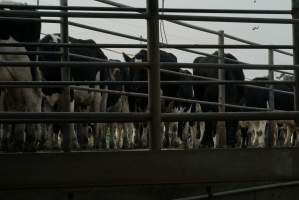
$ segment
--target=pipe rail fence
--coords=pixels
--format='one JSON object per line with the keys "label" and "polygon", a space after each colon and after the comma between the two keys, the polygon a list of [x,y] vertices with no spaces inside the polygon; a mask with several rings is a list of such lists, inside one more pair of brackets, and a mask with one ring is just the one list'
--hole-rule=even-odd
{"label": "pipe rail fence", "polygon": [[[0,88],[27,87],[58,87],[64,89],[63,112],[43,112],[39,113],[21,112],[0,112],[0,123],[64,123],[62,133],[64,138],[62,147],[64,152],[71,152],[71,134],[75,123],[150,122],[150,149],[144,149],[140,151],[98,152],[46,153],[40,154],[11,154],[1,155],[0,159],[2,168],[0,172],[0,191],[24,189],[63,188],[94,188],[98,186],[152,184],[221,182],[244,181],[294,181],[285,183],[280,183],[183,198],[178,199],[207,199],[211,197],[226,196],[254,191],[298,185],[298,149],[284,149],[267,148],[262,150],[250,149],[243,155],[235,149],[212,149],[200,151],[164,151],[162,147],[160,123],[175,121],[199,121],[210,120],[214,121],[237,120],[295,120],[299,125],[299,0],[293,0],[293,10],[248,10],[194,9],[158,8],[159,0],[147,0],[146,8],[135,8],[109,0],[94,0],[116,7],[103,7],[69,6],[67,0],[60,0],[60,6],[6,5],[0,5],[0,8],[8,8],[17,10],[0,10],[0,19],[23,20],[32,20],[47,23],[56,23],[60,24],[62,42],[58,44],[26,43],[12,43],[4,44],[0,43],[0,46],[49,46],[61,48],[56,52],[39,51],[17,52],[0,52],[0,54],[25,55],[34,55],[53,54],[61,56],[61,62],[40,61],[30,62],[6,62],[0,61],[0,67],[60,67],[63,77],[61,82],[43,81],[0,81]],[[242,22],[293,24],[294,45],[263,45],[221,32],[197,26],[178,20],[195,21]],[[132,113],[70,112],[70,89],[148,98],[149,106],[149,112],[139,113]],[[70,69],[83,66],[88,67],[95,67],[99,69],[110,67],[148,69],[148,81],[72,81],[70,77]],[[165,20],[178,25],[196,30],[214,34],[218,37],[218,45],[198,44],[194,45],[186,44],[167,44],[159,42],[159,20]],[[111,62],[106,60],[69,53],[70,47],[127,48],[148,48],[148,61],[143,63],[127,63]],[[69,21],[69,18],[111,18],[144,19],[147,24],[147,39],[116,32]],[[219,89],[219,102],[211,102],[169,97],[160,94],[160,86],[164,84],[217,84]],[[241,86],[269,91],[269,108],[263,108],[234,105],[225,102],[225,87],[231,84],[237,84]],[[72,26],[143,42],[148,44],[97,44],[89,45],[68,43],[69,33],[68,26]],[[171,48],[199,55],[212,56],[218,59],[218,64],[184,63],[160,63],[159,52],[160,48]],[[268,50],[268,65],[256,65],[240,62],[233,64],[225,64],[226,60],[231,60],[224,57],[224,49],[263,49]],[[161,104],[162,100],[169,100],[210,105],[219,107],[220,113],[161,113]],[[237,68],[262,70],[269,69],[269,81],[227,81],[224,77],[224,70]],[[166,14],[164,13],[182,13],[281,14],[292,15],[292,19],[285,19],[230,17]],[[143,84],[148,86],[148,93],[140,93],[82,87],[82,85],[121,85]],[[184,68],[213,68],[219,71],[217,78],[205,77],[186,74],[163,69],[163,67]],[[287,111],[275,110],[274,93],[293,95],[295,100],[295,111]],[[274,65],[274,52],[294,57],[294,65]],[[274,72],[293,74],[279,70],[295,70],[295,81],[274,81]],[[160,72],[192,78],[192,81],[160,81]],[[276,84],[289,84],[295,86],[295,91],[291,92],[274,89]],[[213,55],[195,50],[194,49],[218,49],[218,55]],[[226,38],[246,44],[244,45],[232,45],[224,44]],[[238,108],[248,112],[225,112],[225,107]],[[70,62],[71,57],[86,59],[86,62]],[[225,134],[221,134],[219,145],[225,145]],[[21,11],[28,8],[38,11]],[[280,49],[294,50],[292,53]],[[59,16],[60,19],[47,19]],[[30,17],[48,17],[39,19]],[[273,143],[269,142],[267,146],[271,147]],[[20,15],[29,17],[22,19]],[[78,173],[79,169],[86,173]],[[218,169],[221,162],[221,170]]]}
{"label": "pipe rail fence", "polygon": [[[177,20],[194,21],[237,22],[242,22],[247,23],[251,22],[285,24],[293,24],[294,28],[298,26],[299,21],[294,13],[290,11],[269,11],[261,10],[257,11],[241,10],[195,9],[188,10],[184,9],[158,9],[158,0],[152,1],[147,0],[147,8],[134,8],[121,4],[105,0],[96,0],[96,1],[112,5],[117,7],[80,7],[68,6],[66,0],[61,0],[61,6],[31,6],[1,5],[0,8],[22,9],[26,8],[50,10],[59,10],[54,12],[48,11],[0,10],[0,19],[25,20],[36,20],[48,23],[60,23],[61,27],[62,43],[49,45],[59,47],[64,51],[54,53],[62,56],[62,62],[33,62],[29,63],[7,62],[0,62],[0,66],[12,66],[16,67],[24,65],[28,66],[51,67],[61,66],[63,74],[63,81],[59,83],[43,82],[0,82],[1,87],[25,87],[34,86],[46,87],[50,86],[66,88],[65,93],[65,103],[64,108],[69,107],[69,90],[73,85],[112,84],[134,84],[130,82],[82,82],[70,81],[70,71],[71,67],[79,67],[83,63],[69,62],[69,56],[79,56],[68,53],[69,47],[86,47],[87,45],[81,44],[68,44],[68,25],[74,26],[115,35],[141,41],[147,42],[147,45],[139,44],[100,44],[88,45],[89,46],[105,48],[147,48],[149,53],[148,63],[110,63],[104,60],[98,60],[94,62],[83,62],[87,66],[108,67],[114,66],[121,67],[143,67],[148,68],[150,72],[148,85],[149,91],[149,95],[143,96],[149,98],[151,130],[152,135],[151,148],[155,150],[161,150],[160,123],[161,115],[160,102],[161,98],[170,98],[160,96],[160,84],[175,84],[175,82],[168,82],[160,81],[160,66],[187,67],[187,68],[202,67],[215,67],[219,69],[220,75],[218,79],[206,78],[210,81],[204,81],[176,82],[182,84],[219,84],[220,89],[219,92],[220,103],[210,102],[216,106],[233,106],[241,108],[243,106],[225,104],[223,101],[225,92],[224,85],[231,84],[243,84],[247,87],[254,87],[269,90],[272,97],[274,92],[282,92],[273,88],[273,84],[296,84],[296,89],[295,96],[298,103],[298,81],[296,76],[296,81],[273,81],[273,75],[270,81],[252,81],[251,84],[271,84],[270,88],[250,85],[246,82],[234,81],[225,81],[222,75],[223,69],[228,68],[240,67],[244,69],[269,69],[273,72],[274,70],[281,69],[298,70],[298,65],[275,65],[270,59],[273,55],[273,51],[292,56],[292,54],[277,49],[291,49],[297,52],[296,39],[294,45],[263,45],[235,37],[227,34],[191,25]],[[215,34],[222,38],[218,45],[198,44],[194,45],[178,44],[165,44],[159,42],[159,20],[168,20],[173,23],[183,26]],[[144,39],[131,36],[84,25],[74,22],[70,22],[68,18],[113,18],[144,19],[147,21],[148,39]],[[230,65],[224,64],[224,58],[223,53],[218,55],[212,55],[192,50],[192,48],[217,48],[221,53],[225,49],[270,49],[272,53],[269,57],[269,65],[234,64]],[[158,53],[160,48],[173,48],[193,53],[217,57],[219,60],[219,64],[192,64],[160,63]],[[200,16],[190,15],[159,14],[159,12],[220,13],[275,14],[293,14],[293,19],[230,17]],[[47,46],[50,44],[34,43],[23,43],[15,44],[12,43],[8,44],[0,44],[8,46]],[[248,45],[224,45],[224,38],[228,38],[245,43]],[[50,52],[33,51],[31,52],[5,52],[5,54],[23,54],[27,55],[34,54],[49,54]],[[28,17],[60,17],[60,20],[56,20],[29,18],[19,18],[20,15]],[[107,13],[95,13],[77,12],[78,10],[83,11],[104,11]],[[64,145],[64,151],[70,151],[68,139]],[[205,118],[205,113],[193,115],[201,119]],[[263,112],[259,114],[265,119],[270,116]],[[237,113],[225,113],[225,117],[234,116]],[[63,131],[67,138],[71,128]],[[126,13],[112,13],[115,12],[138,12],[138,14]],[[272,115],[282,117],[281,113],[272,113]],[[295,115],[285,113],[286,117]],[[195,79],[203,77],[191,76]],[[252,113],[244,113],[241,115],[254,114]],[[138,82],[138,84],[147,84],[144,82]],[[94,58],[86,57],[86,59],[96,59]],[[164,70],[168,73],[173,73],[170,71]],[[298,104],[295,110],[299,110]],[[297,59],[294,64],[298,64]],[[162,119],[167,120],[167,117]]]}

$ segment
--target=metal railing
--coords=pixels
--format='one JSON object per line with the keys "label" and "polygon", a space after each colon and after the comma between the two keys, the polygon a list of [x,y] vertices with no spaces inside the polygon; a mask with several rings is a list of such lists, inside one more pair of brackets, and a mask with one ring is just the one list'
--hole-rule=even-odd
{"label": "metal railing", "polygon": [[[148,45],[132,44],[96,44],[90,46],[116,48],[116,47],[131,48],[148,48],[149,56],[148,64],[142,65],[149,67],[150,73],[149,84],[150,88],[149,95],[149,99],[151,111],[150,114],[156,117],[151,117],[152,131],[153,134],[151,146],[155,151],[161,149],[161,138],[159,134],[160,128],[160,118],[161,114],[160,103],[160,70],[159,57],[158,53],[160,48],[176,48],[195,53],[206,54],[191,50],[185,48],[217,48],[221,49],[228,48],[234,48],[273,49],[274,52],[276,48],[294,49],[292,45],[261,45],[239,39],[251,45],[188,45],[166,44],[160,44],[158,38],[158,31],[159,27],[157,26],[159,19],[173,20],[176,19],[193,20],[210,21],[243,22],[277,23],[298,24],[298,19],[279,19],[257,18],[223,17],[199,16],[167,15],[160,15],[157,13],[163,11],[168,12],[165,10],[158,9],[157,1],[148,2],[147,12],[142,14],[89,13],[89,14],[78,12],[68,12],[71,10],[77,10],[77,8],[71,7],[69,10],[65,1],[61,1],[62,6],[49,8],[44,7],[44,9],[61,9],[61,12],[37,11],[1,11],[0,15],[5,15],[5,18],[11,18],[6,16],[12,16],[12,19],[20,19],[14,16],[22,15],[31,16],[61,17],[61,20],[55,21],[61,23],[62,37],[62,43],[53,45],[64,48],[63,57],[66,62],[53,63],[49,62],[43,62],[27,63],[27,66],[58,66],[65,67],[63,82],[57,85],[85,84],[81,82],[72,82],[68,81],[69,77],[69,66],[75,67],[83,64],[79,63],[68,62],[68,48],[76,46],[81,47],[86,46],[81,44],[67,44],[68,33],[67,26],[72,25],[84,28],[92,29],[97,31],[101,30],[97,28],[87,26],[72,22],[68,22],[68,17],[89,17],[116,18],[120,17],[124,18],[141,19],[146,19],[148,23]],[[144,12],[144,9],[126,8],[93,8],[97,11],[105,11]],[[218,80],[210,81],[193,81],[192,84],[196,83],[201,84],[243,84],[243,82]],[[125,67],[134,65],[135,64],[103,63],[92,62],[85,65],[101,66],[121,66]],[[208,67],[227,68],[230,66],[225,64],[219,65],[193,64],[192,67]],[[297,66],[275,66],[264,66],[273,70],[278,68],[285,69],[297,69]],[[2,62],[1,65],[17,66],[25,63]],[[241,64],[232,66],[232,67],[257,68],[257,66],[253,66]],[[30,82],[26,83],[5,83],[4,81],[3,85],[18,85],[25,84],[30,85]],[[259,82],[262,84],[267,83],[272,84],[276,84],[275,80],[266,82]],[[230,39],[238,39],[222,33],[222,37],[230,37]],[[237,113],[227,113],[223,116],[233,116]],[[269,116],[264,113],[260,113],[263,119]],[[80,7],[80,10],[91,9],[86,7]],[[31,45],[28,43],[22,43],[18,45]],[[286,117],[294,114],[284,113]],[[30,52],[33,53],[48,53],[46,52]],[[120,34],[118,35],[127,37],[128,35]],[[176,10],[177,13],[185,10]],[[147,41],[144,39],[138,38],[138,40]],[[116,84],[125,84],[123,81]],[[41,46],[44,44],[31,44]],[[225,102],[221,102],[222,106],[225,105]],[[286,10],[284,14],[290,14]],[[180,83],[188,84],[188,82],[182,82]],[[216,13],[216,10],[209,10]],[[94,84],[99,84],[99,82],[94,82]],[[112,33],[107,30],[106,33]],[[133,40],[137,37],[131,37]],[[84,83],[88,85],[93,83]],[[201,120],[205,118],[198,117]],[[195,29],[203,29],[199,27]],[[14,46],[14,44],[6,44]],[[176,64],[168,64],[173,66]],[[270,90],[275,91],[271,87]],[[167,10],[169,11],[174,12],[173,10]],[[244,9],[242,12],[247,12]],[[184,68],[184,65],[179,66]],[[294,83],[292,82],[284,82],[287,83]],[[47,83],[42,84],[47,86]],[[223,90],[220,90],[223,95]],[[167,117],[162,119],[167,120]],[[213,32],[219,34],[219,32]],[[67,99],[65,102],[69,102]],[[281,117],[283,115],[277,115]],[[186,117],[186,120],[190,118]],[[67,147],[65,150],[68,151]]]}

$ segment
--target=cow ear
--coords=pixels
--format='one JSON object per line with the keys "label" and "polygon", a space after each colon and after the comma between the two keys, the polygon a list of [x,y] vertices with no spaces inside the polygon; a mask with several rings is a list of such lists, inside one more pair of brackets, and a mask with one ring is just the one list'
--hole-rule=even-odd
{"label": "cow ear", "polygon": [[126,53],[123,52],[122,55],[123,53],[123,57],[126,62],[132,62],[133,60],[133,59],[129,57]]}

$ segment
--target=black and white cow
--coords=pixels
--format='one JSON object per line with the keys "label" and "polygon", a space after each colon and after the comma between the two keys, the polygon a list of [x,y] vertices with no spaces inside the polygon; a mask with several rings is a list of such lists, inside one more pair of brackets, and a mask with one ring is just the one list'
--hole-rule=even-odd
{"label": "black and white cow", "polygon": [[[271,133],[267,133],[266,130],[273,131],[274,141],[274,146],[294,146],[293,142],[297,135],[296,132],[296,126],[294,121],[284,120],[280,120],[272,122],[274,126],[272,130],[268,129],[266,125],[270,125],[268,121],[262,120],[264,121],[249,121],[244,124],[242,129],[242,136],[244,136],[244,141],[249,141],[243,143],[243,146],[247,146],[247,145],[255,147],[265,147],[266,143],[266,138]],[[256,88],[245,87],[244,102],[246,106],[254,107],[267,108],[269,104],[269,91]],[[292,95],[286,93],[274,92],[274,110],[294,111],[294,99]],[[290,92],[294,92],[293,86],[284,84],[277,84],[279,85],[274,85],[274,89]],[[258,77],[253,79],[255,81],[265,81],[269,79],[266,77]],[[265,87],[269,86],[267,83],[261,86]]]}
{"label": "black and white cow", "polygon": [[[90,92],[84,91],[76,90],[71,92],[71,99],[74,106],[75,111],[96,111],[95,107],[99,108],[99,106],[94,104],[100,104],[100,96],[94,92]],[[70,57],[70,61],[85,62],[94,60],[93,58],[99,61],[107,61],[107,58],[104,54],[100,48],[94,47],[69,47]],[[102,70],[99,76],[98,72],[100,72],[97,67],[88,67],[83,65],[82,67],[78,68],[71,68],[71,79],[75,81],[86,81],[105,80],[100,77],[106,77],[108,76],[106,72],[108,70]],[[46,96],[44,103],[50,106],[52,111],[61,111],[61,100],[60,95],[62,92],[62,88],[43,88],[43,92]],[[44,80],[51,81],[62,81],[61,71],[61,67],[52,67],[50,68],[42,68],[40,69],[42,73]],[[89,129],[87,124],[79,124],[78,127],[78,135],[77,135],[80,148],[88,148]],[[40,42],[43,43],[59,43],[61,39],[59,34],[50,34],[42,38]],[[60,56],[56,54],[44,54],[39,56],[39,61],[60,61]],[[91,40],[85,40],[69,37],[69,42],[72,43],[95,44],[95,41]],[[48,46],[44,46],[39,49],[45,51],[59,52],[59,47]],[[53,130],[56,139],[58,134],[61,129],[61,124],[53,124]],[[53,145],[57,148],[57,143]],[[76,145],[74,142],[74,148]]]}
{"label": "black and white cow", "polygon": [[[161,84],[161,93],[163,96],[172,97],[191,99],[193,98],[193,85],[171,85]],[[165,123],[165,128],[164,147],[171,147],[179,145],[183,139],[183,123],[179,123],[171,128],[169,123]],[[163,100],[161,108],[161,112],[181,112],[185,112],[191,109],[191,104],[187,103],[175,102],[171,100]],[[135,124],[136,130],[136,142],[138,147],[146,147],[148,144],[148,131],[147,124],[141,123]],[[129,97],[130,112],[146,112],[148,108],[148,103],[146,98],[137,97]],[[147,70],[143,69],[130,69],[130,75],[132,81],[144,81],[148,80],[147,74]],[[132,59],[124,53],[124,58],[126,62],[147,62],[147,50],[140,50]],[[168,73],[161,71],[160,76],[160,81],[172,81],[187,80],[185,77],[174,74]],[[176,56],[170,53],[160,50],[160,62],[177,62]],[[145,85],[136,85],[125,88],[128,91],[143,93],[148,93],[148,87]],[[160,68],[164,70],[169,70],[175,72],[179,72],[189,74],[191,74],[178,68],[164,67]],[[162,126],[162,130],[164,129]]]}
{"label": "black and white cow", "polygon": [[[40,124],[13,124],[11,125],[5,124],[4,127],[5,128],[2,143],[3,150],[24,151],[22,150],[31,151],[36,150],[40,142],[41,130]],[[6,18],[0,19],[1,28],[0,33],[0,43],[36,42],[38,42],[41,28],[40,18],[36,16],[36,20],[24,20],[12,18],[13,19]],[[41,112],[41,106],[42,94],[40,89],[36,88],[10,88],[8,89],[1,89],[1,93],[3,101],[2,104],[3,111],[14,112]],[[0,68],[0,81],[29,81],[40,80],[39,73],[36,67],[4,67],[6,66]],[[35,59],[34,55],[29,56],[25,55],[16,55],[2,54],[0,57],[0,61],[15,61],[28,62]],[[7,52],[7,51],[18,52],[25,52],[28,50],[35,50],[35,47],[9,47],[1,46],[0,51]],[[18,3],[6,1],[2,1],[0,4],[7,5],[17,5]],[[28,16],[18,16],[21,18],[28,18]],[[10,10],[9,6],[8,7],[4,10]]]}
{"label": "black and white cow", "polygon": [[[111,148],[115,149],[126,148],[133,148],[133,134],[134,128],[132,123],[118,123],[114,122],[114,123],[101,124],[100,139],[96,141],[96,146],[100,148],[107,148],[107,149]],[[129,107],[128,96],[122,95],[121,94],[107,93],[104,92],[102,96],[101,103],[101,112],[129,112]],[[130,80],[129,68],[109,67],[111,68],[106,69],[106,77],[102,77],[107,81],[126,81]],[[105,85],[105,89],[115,91],[125,91],[125,86],[120,84]],[[109,59],[109,62],[119,63],[119,60],[115,60]]]}
{"label": "black and white cow", "polygon": [[[199,85],[194,85],[194,90],[195,98],[198,100],[214,102],[218,102],[218,85],[213,84],[209,85],[197,84]],[[230,85],[226,87],[225,102],[231,104],[239,105],[244,94],[243,87],[236,85]],[[216,121],[205,121],[205,131],[201,142],[203,146],[213,147],[214,145],[213,137],[216,135]],[[230,146],[235,146],[236,142],[236,134],[238,125],[238,121],[232,120],[226,120],[226,124],[227,144]],[[218,69],[214,68],[193,68],[193,74],[199,76],[203,76],[218,79]],[[237,68],[235,69],[225,69],[225,80],[244,80],[244,74],[242,69]],[[216,52],[211,56],[203,57],[199,57],[194,60],[194,63],[218,63],[218,57],[217,59],[218,52]],[[231,54],[225,54],[225,63],[228,64],[237,64],[238,62],[236,58]],[[201,105],[203,112],[218,112],[218,106],[205,105]],[[228,112],[234,112],[238,110],[226,106],[225,111]]]}

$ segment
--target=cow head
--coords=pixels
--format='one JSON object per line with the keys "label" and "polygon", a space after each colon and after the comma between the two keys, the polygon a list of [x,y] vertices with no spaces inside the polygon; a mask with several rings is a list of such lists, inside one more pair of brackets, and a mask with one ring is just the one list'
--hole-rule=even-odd
{"label": "cow head", "polygon": [[[41,22],[39,21],[40,17],[32,16],[19,16],[19,15],[15,17],[26,18],[34,18],[38,20],[28,20],[8,19],[1,19],[1,29],[0,33],[1,39],[8,38],[9,34],[11,36],[19,42],[34,42],[38,41],[40,37],[41,27]],[[0,4],[8,6],[1,9],[7,10],[11,10],[10,5],[27,5],[25,4],[19,3],[11,1],[1,1]],[[32,12],[32,9],[25,9],[27,10],[31,10]]]}

